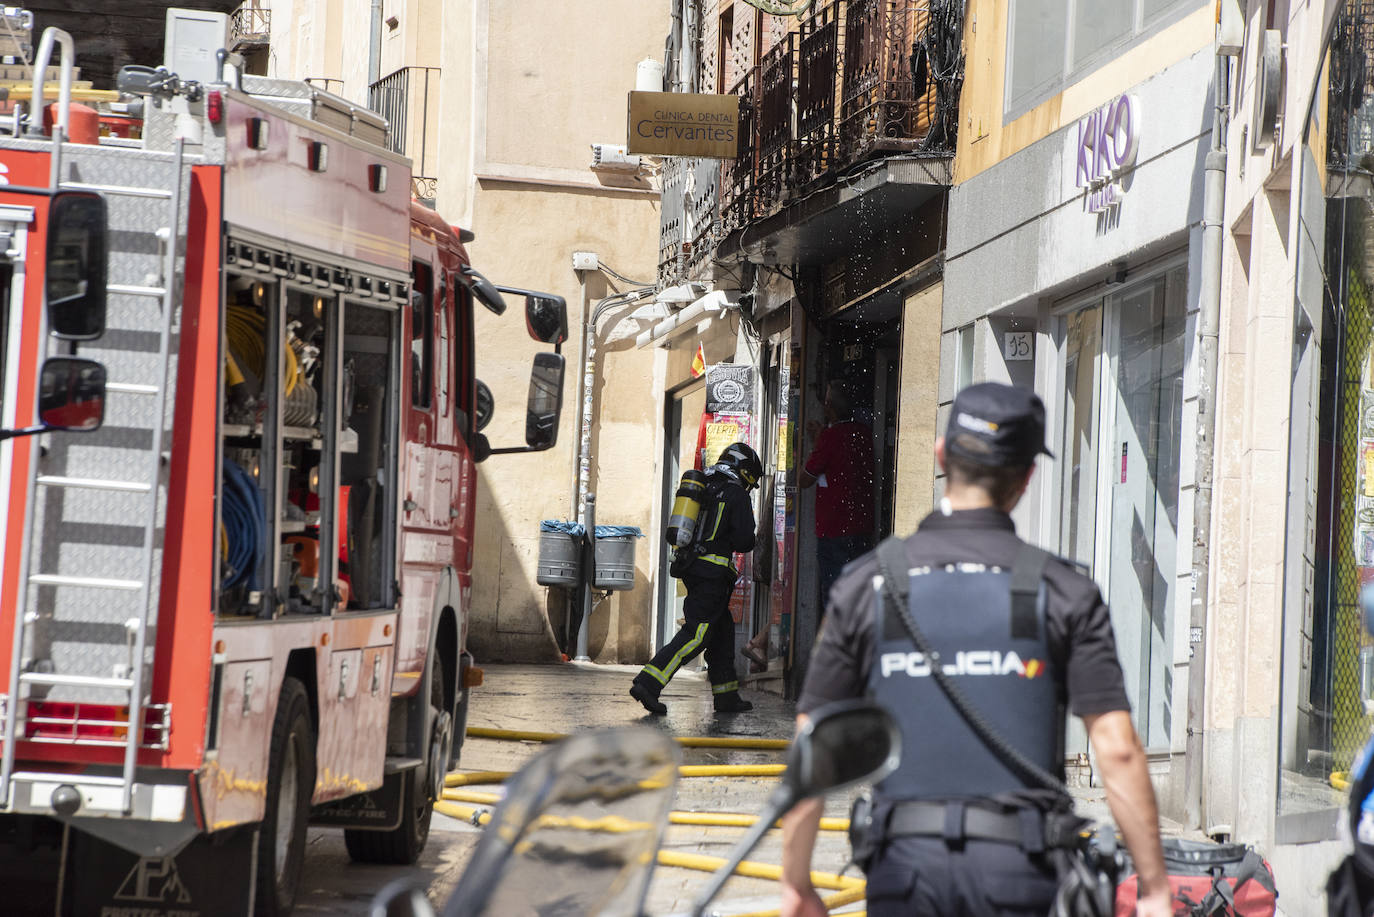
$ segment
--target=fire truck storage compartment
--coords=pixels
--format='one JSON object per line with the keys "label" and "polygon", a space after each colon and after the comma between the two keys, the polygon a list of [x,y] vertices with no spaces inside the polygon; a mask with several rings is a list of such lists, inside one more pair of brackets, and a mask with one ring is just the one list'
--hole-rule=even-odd
{"label": "fire truck storage compartment", "polygon": [[335,609],[385,607],[393,600],[384,575],[393,549],[394,497],[386,482],[394,479],[394,409],[390,403],[396,364],[397,310],[349,301],[336,291],[302,283],[231,274],[226,284],[220,611],[271,616],[279,612],[326,613]]}

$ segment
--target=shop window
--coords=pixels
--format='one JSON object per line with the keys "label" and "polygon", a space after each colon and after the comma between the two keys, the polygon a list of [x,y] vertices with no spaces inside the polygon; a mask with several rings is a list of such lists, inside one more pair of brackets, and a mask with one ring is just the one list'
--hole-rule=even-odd
{"label": "shop window", "polygon": [[975,324],[970,324],[961,328],[956,332],[957,362],[957,384],[956,391],[961,390],[972,384],[974,372],[975,336]]}
{"label": "shop window", "polygon": [[1111,612],[1127,688],[1139,731],[1149,749],[1168,750],[1171,742],[1176,705],[1172,681],[1172,655],[1178,591],[1178,517],[1183,373],[1186,335],[1185,308],[1186,268],[1182,266],[1132,284],[1120,293],[1089,303],[1065,316],[1061,330],[1064,374],[1059,399],[1063,425],[1059,432],[1061,508],[1059,552],[1087,566],[1103,590]]}

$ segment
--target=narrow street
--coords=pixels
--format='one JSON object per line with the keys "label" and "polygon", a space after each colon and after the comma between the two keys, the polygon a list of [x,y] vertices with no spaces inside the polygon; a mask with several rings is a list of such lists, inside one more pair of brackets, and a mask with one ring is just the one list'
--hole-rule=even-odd
{"label": "narrow street", "polygon": [[[486,683],[475,690],[469,726],[521,731],[565,732],[648,723],[677,736],[711,736],[749,738],[788,738],[793,729],[793,705],[770,693],[746,692],[756,707],[748,713],[715,717],[704,677],[691,670],[678,674],[663,695],[670,714],[662,719],[651,718],[625,693],[637,667],[568,664],[560,666],[486,666]],[[365,867],[349,864],[339,832],[312,831],[309,857],[298,914],[364,914],[369,896],[397,877],[408,874],[424,885],[436,906],[445,901],[477,841],[479,829],[436,813],[427,848],[417,868]],[[675,811],[754,814],[778,780],[774,777],[683,778],[678,784]],[[682,868],[657,867],[652,878],[645,912],[657,916],[685,912],[708,873]],[[516,770],[547,747],[543,743],[467,738],[459,771]],[[725,857],[744,829],[670,825],[664,850]],[[733,877],[714,904],[725,915],[777,908],[777,882]],[[684,748],[683,764],[700,765],[781,763],[784,753],[777,751]],[[822,832],[814,867],[818,870],[838,872],[848,855],[848,840],[839,832]],[[779,832],[773,831],[747,859],[776,866],[780,861]],[[848,796],[827,800],[826,815],[847,818]],[[496,793],[497,787],[479,787]]]}

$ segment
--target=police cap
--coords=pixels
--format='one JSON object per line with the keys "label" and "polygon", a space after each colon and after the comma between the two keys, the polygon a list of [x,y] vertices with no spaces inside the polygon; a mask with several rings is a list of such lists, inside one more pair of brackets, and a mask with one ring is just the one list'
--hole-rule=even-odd
{"label": "police cap", "polygon": [[946,432],[946,451],[977,464],[990,467],[1029,466],[1039,454],[1053,455],[1045,446],[1045,408],[1040,398],[1032,390],[998,383],[979,383],[963,389],[955,397]]}

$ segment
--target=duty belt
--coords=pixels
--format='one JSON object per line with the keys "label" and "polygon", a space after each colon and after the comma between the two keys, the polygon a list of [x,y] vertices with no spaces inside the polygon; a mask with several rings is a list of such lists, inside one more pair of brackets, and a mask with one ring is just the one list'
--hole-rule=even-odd
{"label": "duty belt", "polygon": [[1049,848],[1073,846],[1077,840],[1077,830],[1069,830],[1070,825],[1077,826],[1077,820],[1071,816],[1048,815],[1035,808],[1025,807],[1009,812],[998,812],[957,801],[906,801],[895,804],[887,820],[885,835],[889,837],[910,836],[928,836],[941,837],[951,844],[957,844],[964,840],[982,840],[1015,844],[1029,853],[1039,853]]}

